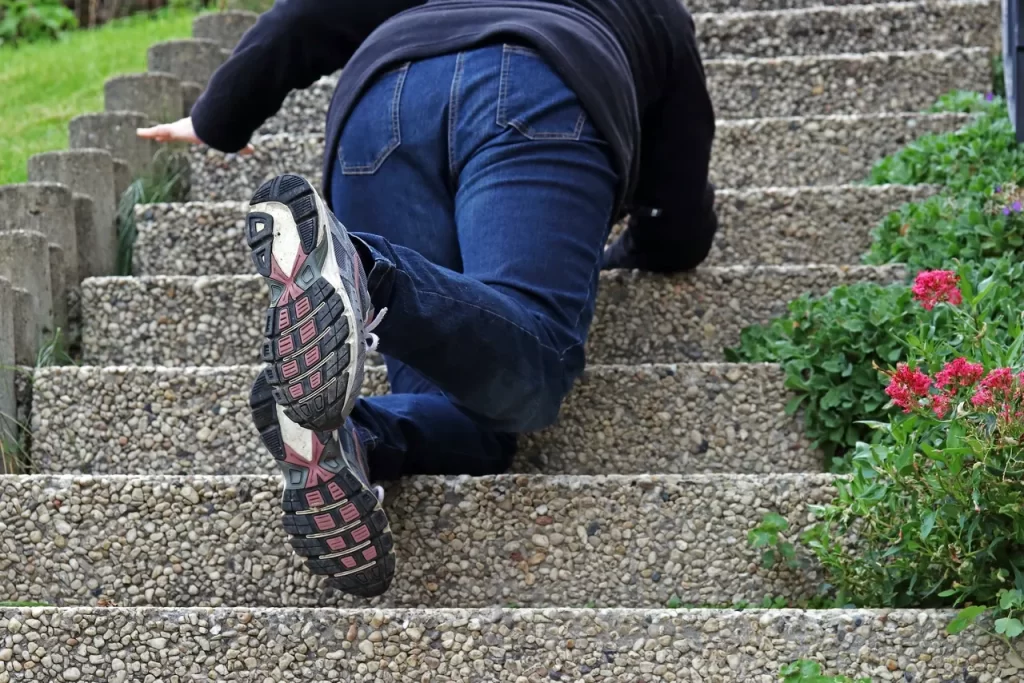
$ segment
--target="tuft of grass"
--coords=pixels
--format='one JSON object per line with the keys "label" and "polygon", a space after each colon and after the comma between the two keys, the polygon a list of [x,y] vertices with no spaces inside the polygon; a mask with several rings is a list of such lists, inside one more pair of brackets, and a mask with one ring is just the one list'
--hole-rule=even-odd
{"label": "tuft of grass", "polygon": [[0,601],[0,607],[45,607],[50,606],[49,603],[33,601]]}
{"label": "tuft of grass", "polygon": [[37,354],[36,363],[37,368],[44,367],[74,365],[77,364],[69,353],[65,343],[63,332],[60,328],[57,328],[51,337],[42,343]]}
{"label": "tuft of grass", "polygon": [[0,138],[0,185],[26,181],[27,175],[27,159],[36,153],[66,148],[68,144],[68,121],[80,114],[104,110],[103,86],[106,79],[119,74],[146,71],[147,49],[154,43],[164,40],[189,37],[195,12],[183,10],[163,10],[150,14],[143,14],[113,21],[97,29],[70,32],[54,42],[0,47]]}
{"label": "tuft of grass", "polygon": [[116,275],[129,276],[133,274],[133,254],[137,233],[135,217],[135,206],[141,204],[172,202],[186,200],[190,190],[190,170],[187,158],[181,151],[184,147],[180,145],[166,145],[159,148],[147,170],[132,182],[119,199],[117,223],[118,237],[118,251],[116,263]]}

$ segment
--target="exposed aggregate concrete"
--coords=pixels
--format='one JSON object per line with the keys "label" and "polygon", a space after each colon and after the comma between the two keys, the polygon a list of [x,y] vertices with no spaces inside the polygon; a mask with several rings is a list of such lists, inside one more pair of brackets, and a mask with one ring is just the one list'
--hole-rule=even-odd
{"label": "exposed aggregate concrete", "polygon": [[[954,90],[987,90],[991,81],[990,49],[975,47],[919,51],[915,45],[911,51],[836,54],[732,59],[704,59],[708,86],[718,119],[749,119],[753,118],[922,111],[931,106],[941,95]],[[326,76],[307,88],[290,92],[280,110],[260,127],[259,135],[271,135],[281,133],[323,135],[327,111],[338,80]]]}
{"label": "exposed aggregate concrete", "polygon": [[[924,134],[951,131],[968,122],[971,117],[963,114],[880,114],[853,116],[804,117],[718,121],[710,175],[719,188],[741,188],[840,184],[860,181],[880,157],[895,151]],[[222,153],[197,145],[189,150],[192,173],[191,199],[195,201],[246,201],[263,182],[283,173],[296,173],[304,176],[318,188],[322,180],[323,135],[277,134],[254,139],[254,154],[247,156]]]}
{"label": "exposed aggregate concrete", "polygon": [[[785,311],[786,303],[806,292],[823,293],[837,284],[861,281],[892,282],[905,276],[903,267],[835,266],[740,266],[729,268],[702,268],[690,274],[661,276],[624,271],[602,273],[595,320],[588,345],[589,364],[624,364],[722,360],[724,347],[738,343],[741,329],[751,324],[765,321]],[[135,278],[94,278],[83,282],[83,363],[94,365],[146,364],[157,365],[244,365],[258,363],[267,297],[265,281],[257,276],[179,277],[151,276]],[[387,331],[394,322],[386,318],[380,328],[382,354],[387,352]]]}
{"label": "exposed aggregate concrete", "polygon": [[331,681],[413,683],[585,681],[589,683],[629,682],[778,683],[778,668],[803,657],[820,661],[826,674],[862,675],[873,681],[1019,683],[1024,679],[999,640],[974,629],[954,637],[943,632],[953,613],[940,611],[888,610],[769,611],[573,609],[393,610],[355,609],[211,609],[49,608],[0,608],[0,680],[79,681],[110,683],[173,681],[229,681],[240,683]]}
{"label": "exposed aggregate concrete", "polygon": [[[568,398],[556,427],[523,437],[511,471],[579,474],[682,473],[722,472],[749,473],[821,471],[824,457],[811,450],[799,419],[785,415],[785,405],[790,396],[783,387],[784,373],[775,365],[687,364],[680,366],[591,366]],[[247,400],[257,366],[208,368],[72,367],[43,369],[36,372],[32,459],[38,473],[138,474],[243,474],[276,471],[251,422]],[[363,389],[364,396],[387,392],[385,368],[370,368]]]}
{"label": "exposed aggregate concrete", "polygon": [[[918,201],[934,193],[935,188],[926,186],[844,186],[719,191],[715,196],[720,228],[705,266],[772,264],[856,264],[870,245],[870,233],[885,215],[907,201]],[[243,234],[247,202],[190,202],[140,205],[135,208],[138,233],[133,261],[137,275],[181,275],[256,274]],[[610,239],[617,235],[621,226],[617,226]]]}
{"label": "exposed aggregate concrete", "polygon": [[[385,502],[394,534],[398,568],[390,591],[373,603],[401,606],[462,607],[503,605],[511,601],[523,606],[661,606],[676,594],[684,603],[722,605],[742,600],[760,602],[767,594],[799,599],[813,597],[821,579],[815,569],[762,568],[759,552],[746,542],[747,533],[771,510],[786,516],[795,535],[814,519],[808,506],[829,501],[834,491],[830,475],[791,475],[616,476],[506,475],[483,477],[411,477],[387,485]],[[320,604],[365,604],[326,591],[320,578],[308,574],[287,543],[279,521],[279,476],[169,477],[22,477],[0,477],[0,594],[61,605],[94,604],[103,597],[125,606],[310,606]]]}
{"label": "exposed aggregate concrete", "polygon": [[702,14],[694,16],[702,57],[706,59],[838,54],[964,47],[998,48],[1000,36],[1000,3],[995,0],[922,0],[918,2],[902,2],[786,10]]}

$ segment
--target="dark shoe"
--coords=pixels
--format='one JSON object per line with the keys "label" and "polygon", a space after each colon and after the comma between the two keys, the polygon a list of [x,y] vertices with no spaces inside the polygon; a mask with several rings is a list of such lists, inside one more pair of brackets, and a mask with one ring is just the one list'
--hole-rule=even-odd
{"label": "dark shoe", "polygon": [[293,422],[284,414],[288,411],[276,404],[266,368],[258,376],[251,390],[250,405],[253,419],[263,443],[277,461],[284,478],[283,523],[296,553],[306,558],[306,565],[310,573],[329,576],[327,585],[363,598],[384,594],[393,579],[396,563],[389,521],[381,505],[382,494],[370,486],[363,448],[350,420],[340,431],[310,431]]}
{"label": "dark shoe", "polygon": [[299,175],[282,175],[264,184],[251,198],[245,233],[257,271],[266,279],[270,292],[270,307],[266,314],[262,359],[269,364],[268,379],[274,398],[293,422],[316,432],[342,428],[361,389],[366,350],[376,348],[377,337],[371,332],[387,309],[374,317],[362,262],[343,225],[334,217],[312,186]]}

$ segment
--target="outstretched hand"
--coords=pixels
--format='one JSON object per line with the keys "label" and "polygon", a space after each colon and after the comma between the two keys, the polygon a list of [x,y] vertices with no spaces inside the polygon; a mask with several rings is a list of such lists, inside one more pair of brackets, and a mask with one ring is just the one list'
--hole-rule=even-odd
{"label": "outstretched hand", "polygon": [[[137,128],[137,134],[140,138],[151,139],[161,143],[168,142],[184,142],[194,144],[203,144],[196,134],[190,116],[171,123],[161,124],[146,128]],[[250,143],[237,152],[244,155],[252,154],[254,150]]]}

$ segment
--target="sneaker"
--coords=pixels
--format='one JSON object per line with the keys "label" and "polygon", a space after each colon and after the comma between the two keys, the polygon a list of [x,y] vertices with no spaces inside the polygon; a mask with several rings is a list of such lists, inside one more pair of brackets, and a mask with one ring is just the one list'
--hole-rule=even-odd
{"label": "sneaker", "polygon": [[372,332],[387,309],[374,316],[361,260],[342,223],[330,212],[311,184],[298,175],[281,175],[263,184],[252,197],[246,225],[246,237],[257,271],[268,282],[271,303],[266,315],[262,358],[269,366],[268,379],[274,399],[290,420],[310,430],[324,432],[342,428],[361,389],[366,352],[376,349],[378,338]]}
{"label": "sneaker", "polygon": [[385,593],[394,577],[396,562],[389,520],[382,507],[383,490],[370,487],[367,465],[361,443],[350,420],[340,431],[310,431],[291,421],[274,398],[268,371],[263,369],[253,384],[249,401],[252,417],[264,445],[275,458],[284,478],[282,502],[284,528],[296,553],[304,558],[308,570],[314,574],[328,576],[327,585],[356,596],[371,597]]}

